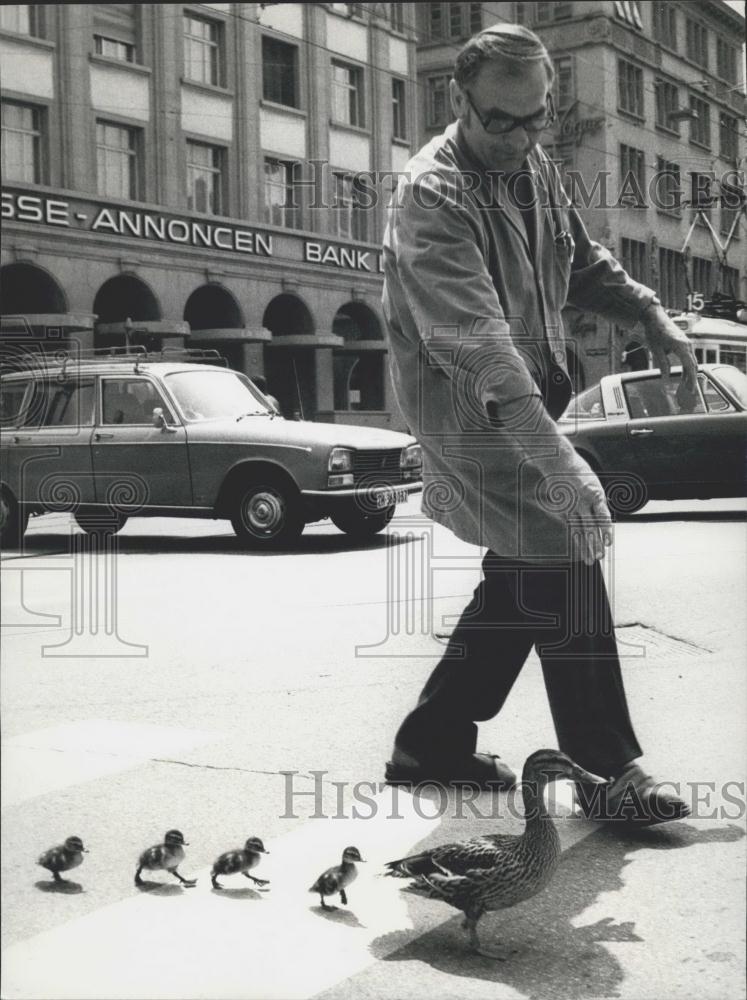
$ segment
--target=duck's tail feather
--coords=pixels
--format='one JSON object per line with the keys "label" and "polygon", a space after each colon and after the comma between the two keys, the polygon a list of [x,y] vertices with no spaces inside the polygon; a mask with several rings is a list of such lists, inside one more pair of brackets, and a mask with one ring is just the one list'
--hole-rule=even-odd
{"label": "duck's tail feather", "polygon": [[435,865],[429,853],[423,853],[394,861],[385,864],[386,871],[385,874],[402,878],[415,878],[439,870],[439,866]]}

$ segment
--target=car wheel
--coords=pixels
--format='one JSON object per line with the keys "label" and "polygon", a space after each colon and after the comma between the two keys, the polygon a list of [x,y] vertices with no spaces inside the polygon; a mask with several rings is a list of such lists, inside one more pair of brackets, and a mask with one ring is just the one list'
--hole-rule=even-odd
{"label": "car wheel", "polygon": [[4,548],[20,548],[28,521],[28,513],[22,509],[10,491],[4,488],[0,492],[0,542]]}
{"label": "car wheel", "polygon": [[647,503],[649,498],[645,483],[639,477],[632,474],[611,474],[600,473],[599,478],[605,492],[608,507],[613,515],[623,515],[635,513]]}
{"label": "car wheel", "polygon": [[253,548],[270,548],[290,545],[298,540],[303,530],[305,523],[299,495],[289,485],[272,480],[248,484],[239,489],[234,505],[231,521],[236,535],[243,544]]}
{"label": "car wheel", "polygon": [[86,534],[103,537],[116,534],[123,528],[127,521],[127,514],[107,510],[100,513],[94,512],[76,512],[74,516],[77,524]]}
{"label": "car wheel", "polygon": [[381,510],[369,513],[351,505],[334,512],[330,515],[333,522],[340,530],[354,538],[361,540],[368,539],[384,529],[391,521],[395,512],[395,504]]}

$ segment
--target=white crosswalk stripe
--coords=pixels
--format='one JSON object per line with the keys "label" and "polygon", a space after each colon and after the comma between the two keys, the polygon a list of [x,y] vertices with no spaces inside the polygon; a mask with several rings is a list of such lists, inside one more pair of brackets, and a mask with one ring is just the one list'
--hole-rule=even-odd
{"label": "white crosswalk stripe", "polygon": [[[343,981],[457,914],[440,903],[401,893],[402,881],[378,876],[385,861],[410,852],[431,833],[443,840],[486,832],[486,820],[422,818],[429,806],[416,811],[412,795],[387,788],[376,797],[376,813],[369,819],[345,818],[329,822],[309,821],[267,845],[270,852],[255,873],[272,881],[267,893],[253,893],[241,877],[223,877],[224,893],[211,890],[209,868],[196,873],[184,866],[185,874],[200,879],[195,889],[139,893],[10,946],[4,953],[2,995],[9,1000],[32,998],[178,998],[184,1000],[203,998],[299,998],[308,998]],[[325,916],[307,890],[320,872],[339,859],[330,855],[330,843],[357,845],[366,860],[348,894],[350,905]],[[575,819],[559,822],[565,849],[592,831],[591,825]],[[570,805],[570,787],[558,786],[561,809]]]}

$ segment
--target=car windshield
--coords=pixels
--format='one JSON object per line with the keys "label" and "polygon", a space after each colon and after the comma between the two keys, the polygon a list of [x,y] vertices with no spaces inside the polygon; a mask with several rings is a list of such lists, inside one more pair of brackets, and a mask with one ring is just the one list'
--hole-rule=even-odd
{"label": "car windshield", "polygon": [[207,420],[238,418],[245,416],[270,416],[274,413],[247,377],[234,371],[214,371],[195,368],[194,370],[172,373],[166,376],[167,385],[177,401],[186,420],[192,422]]}
{"label": "car windshield", "polygon": [[562,418],[564,420],[592,420],[605,418],[602,400],[601,387],[597,384],[572,399]]}
{"label": "car windshield", "polygon": [[735,367],[729,366],[719,366],[712,371],[717,380],[722,383],[729,393],[738,400],[743,407],[747,408],[747,375]]}

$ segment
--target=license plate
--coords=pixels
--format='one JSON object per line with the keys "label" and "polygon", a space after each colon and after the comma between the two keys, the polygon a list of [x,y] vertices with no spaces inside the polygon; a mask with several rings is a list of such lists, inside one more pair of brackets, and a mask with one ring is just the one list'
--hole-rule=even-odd
{"label": "license plate", "polygon": [[376,494],[376,504],[377,508],[382,509],[407,500],[408,494],[406,490],[400,489],[395,490],[389,489]]}

